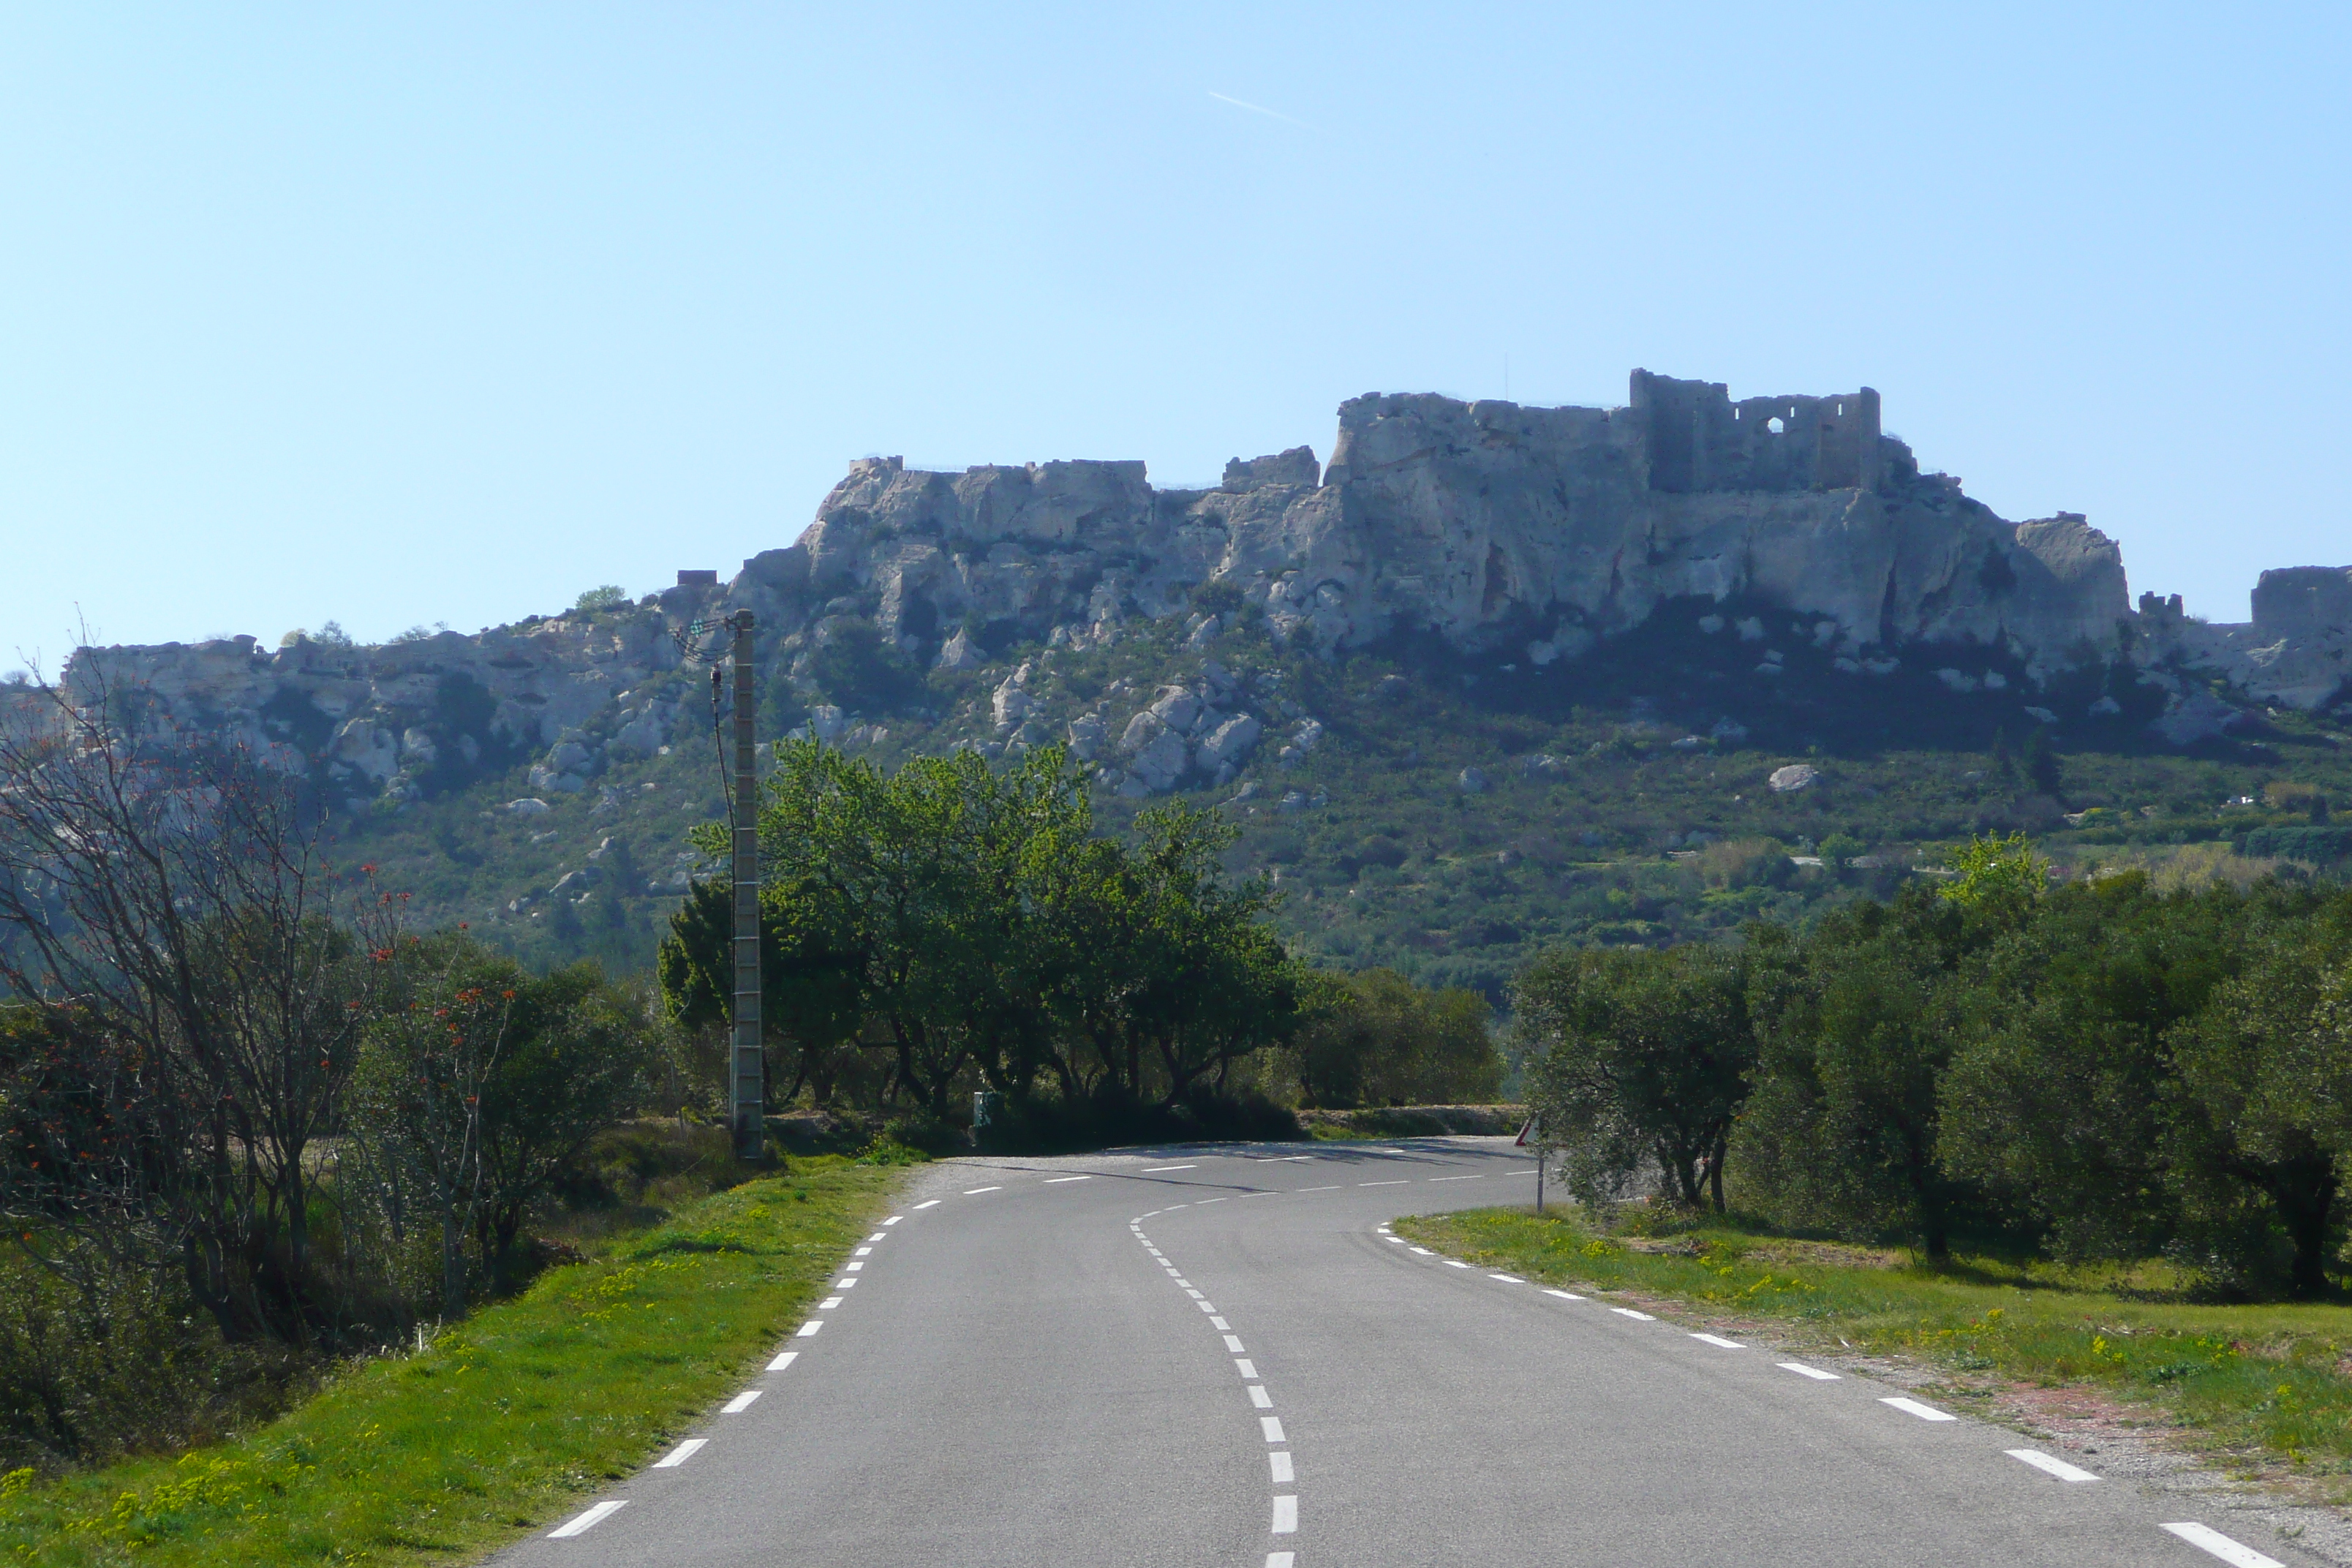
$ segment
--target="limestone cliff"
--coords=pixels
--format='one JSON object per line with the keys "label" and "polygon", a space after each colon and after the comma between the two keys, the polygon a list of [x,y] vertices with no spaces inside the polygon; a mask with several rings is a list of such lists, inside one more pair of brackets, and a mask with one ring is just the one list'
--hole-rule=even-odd
{"label": "limestone cliff", "polygon": [[[1878,394],[1730,399],[1724,385],[1634,373],[1623,408],[1542,408],[1417,395],[1370,395],[1344,404],[1328,466],[1306,447],[1230,464],[1213,490],[1158,490],[1139,461],[1069,461],[926,473],[890,458],[856,461],[795,544],[755,556],[730,584],[700,572],[634,605],[363,648],[301,641],[272,653],[249,639],[78,652],[67,676],[69,691],[136,690],[152,722],[232,729],[361,801],[404,798],[527,759],[535,792],[588,790],[608,752],[656,754],[695,703],[677,637],[695,618],[751,607],[771,677],[825,737],[875,733],[819,700],[824,659],[863,645],[904,666],[966,668],[1032,647],[1084,647],[1117,638],[1129,622],[1181,613],[1196,647],[1254,610],[1280,636],[1328,651],[1432,636],[1463,653],[1560,668],[1559,679],[1672,599],[1734,600],[1794,614],[1842,671],[1864,681],[1916,661],[1959,692],[2003,684],[1959,667],[1994,653],[2034,686],[2069,666],[2128,659],[2174,695],[2159,732],[2181,743],[2226,727],[2236,711],[2185,676],[2221,674],[2248,697],[2309,709],[2336,700],[2352,637],[2352,570],[2305,568],[2264,574],[2250,626],[2208,626],[2148,595],[2132,609],[2118,547],[2077,514],[2008,523],[1881,431]],[[1136,696],[1134,712],[1094,714],[1067,736],[1132,794],[1234,773],[1259,745],[1311,748],[1320,729],[1275,702],[1212,682]],[[1030,740],[1024,672],[1008,665],[992,698],[999,735]]]}
{"label": "limestone cliff", "polygon": [[2130,612],[2119,551],[2078,515],[2011,525],[1961,494],[1957,480],[1920,473],[1907,447],[1879,432],[1877,395],[1729,400],[1723,386],[1634,373],[1628,407],[1542,409],[1425,395],[1368,395],[1343,405],[1330,464],[1320,473],[1307,448],[1232,465],[1214,491],[1154,490],[1139,462],[1068,462],[929,474],[886,458],[855,463],[798,545],[750,562],[737,594],[793,626],[812,612],[869,615],[908,653],[937,659],[958,628],[1006,624],[1039,640],[1097,637],[1128,616],[1165,614],[1203,582],[1228,582],[1285,632],[1347,648],[1403,632],[1432,632],[1465,649],[1524,647],[1537,662],[1575,653],[1643,621],[1663,599],[1748,595],[1833,626],[1849,654],[1930,641],[1997,645],[2038,667],[2112,656]]}

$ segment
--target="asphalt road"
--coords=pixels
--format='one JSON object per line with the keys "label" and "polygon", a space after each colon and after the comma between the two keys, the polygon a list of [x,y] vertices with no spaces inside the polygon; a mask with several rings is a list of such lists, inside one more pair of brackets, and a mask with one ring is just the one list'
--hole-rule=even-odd
{"label": "asphalt road", "polygon": [[1717,1563],[1750,1568],[1981,1564],[2008,1568],[2190,1568],[2320,1562],[2284,1545],[2217,1534],[2200,1547],[2170,1527],[2245,1530],[2123,1479],[2064,1478],[2011,1455],[2035,1446],[2006,1428],[1890,1403],[1904,1393],[1857,1375],[1808,1376],[1763,1346],[1709,1342],[1678,1326],[1460,1265],[1386,1233],[1393,1216],[1532,1199],[1532,1163],[1505,1140],[1456,1139],[1381,1145],[1238,1145],[1055,1160],[963,1161],[926,1168],[906,1204],[845,1263],[835,1291],[732,1403],[689,1434],[690,1450],[608,1489],[594,1507],[501,1554],[509,1568],[1112,1564],[1306,1568],[1329,1565]]}

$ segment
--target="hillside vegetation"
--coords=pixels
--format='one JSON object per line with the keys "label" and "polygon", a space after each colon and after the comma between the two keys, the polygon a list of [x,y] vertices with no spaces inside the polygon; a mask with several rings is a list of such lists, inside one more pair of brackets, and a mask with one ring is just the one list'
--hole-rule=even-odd
{"label": "hillside vegetation", "polygon": [[[1179,791],[1182,803],[1219,808],[1240,831],[1223,856],[1229,872],[1270,878],[1275,927],[1297,952],[1336,967],[1389,967],[1425,984],[1469,985],[1500,1003],[1517,969],[1551,943],[1651,944],[1731,932],[1748,919],[1799,920],[1861,896],[1882,896],[1972,833],[2024,828],[2067,875],[2126,863],[2193,882],[2327,868],[2342,857],[2348,833],[2328,822],[2328,802],[2352,799],[2352,751],[2330,718],[2284,711],[2182,750],[2148,733],[2166,693],[2122,668],[2086,670],[2038,691],[2012,662],[1976,653],[1962,691],[1935,672],[1953,650],[1928,650],[1882,675],[1849,670],[1802,626],[1756,606],[1688,600],[1574,662],[1465,658],[1433,639],[1329,656],[1278,641],[1252,610],[1197,647],[1194,615],[1139,623],[1115,644],[1076,650],[1006,643],[970,669],[918,671],[875,640],[848,637],[814,662],[818,692],[839,709],[844,743],[884,767],[966,744],[1000,757],[1064,738],[1073,719],[1101,715],[1108,766],[1123,727],[1166,685],[1225,679],[1269,712],[1319,724],[1318,739],[1285,763],[1270,737],[1223,786]],[[341,853],[375,862],[430,921],[459,920],[536,965],[592,954],[624,969],[646,965],[698,860],[688,830],[724,814],[717,742],[688,725],[667,755],[611,764],[587,793],[551,797],[544,816],[503,809],[530,791],[520,768],[352,823]],[[1018,730],[997,725],[991,696],[1025,663],[1031,710]],[[774,695],[761,715],[766,735],[805,723],[809,710]],[[1103,820],[1120,829],[1142,803],[1101,791]],[[1817,770],[1804,787],[1775,792],[1770,776],[1796,763]]]}

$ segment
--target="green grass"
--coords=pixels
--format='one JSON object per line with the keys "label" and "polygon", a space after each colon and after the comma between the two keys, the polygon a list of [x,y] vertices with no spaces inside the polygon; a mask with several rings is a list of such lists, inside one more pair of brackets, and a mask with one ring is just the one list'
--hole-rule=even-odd
{"label": "green grass", "polygon": [[1397,1231],[1452,1256],[1543,1280],[1687,1301],[1709,1315],[1778,1320],[1777,1331],[1793,1343],[1912,1358],[1939,1368],[1955,1394],[1986,1394],[1994,1383],[2091,1385],[2114,1397],[2151,1406],[2197,1431],[2202,1443],[2267,1468],[2266,1461],[2309,1479],[2334,1501],[2352,1500],[2352,1383],[2346,1351],[2352,1348],[2352,1308],[2330,1304],[2219,1305],[2163,1299],[2178,1286],[2163,1265],[2072,1268],[2039,1262],[1964,1257],[1932,1268],[1895,1254],[1707,1227],[1657,1240],[1597,1235],[1571,1211],[1538,1217],[1526,1209],[1486,1209],[1397,1221]]}
{"label": "green grass", "polygon": [[171,1459],[137,1460],[37,1484],[28,1471],[0,1478],[0,1548],[9,1561],[40,1564],[239,1564],[429,1563],[473,1556],[578,1507],[611,1479],[629,1474],[740,1381],[788,1330],[886,1200],[902,1173],[826,1156],[697,1202],[660,1226],[623,1238],[593,1261],[551,1270],[519,1299],[486,1309],[415,1352],[357,1365],[301,1407],[241,1438]]}

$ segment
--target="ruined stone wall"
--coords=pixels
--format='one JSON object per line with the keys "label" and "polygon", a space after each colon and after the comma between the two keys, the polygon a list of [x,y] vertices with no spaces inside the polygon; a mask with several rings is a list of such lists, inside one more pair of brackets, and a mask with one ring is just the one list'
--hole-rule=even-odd
{"label": "ruined stone wall", "polygon": [[1651,489],[1669,494],[1727,490],[1777,491],[1880,488],[1886,469],[1878,393],[1870,388],[1832,396],[1780,395],[1731,402],[1726,384],[1678,380],[1635,369],[1631,377],[1629,406],[1645,437]]}

